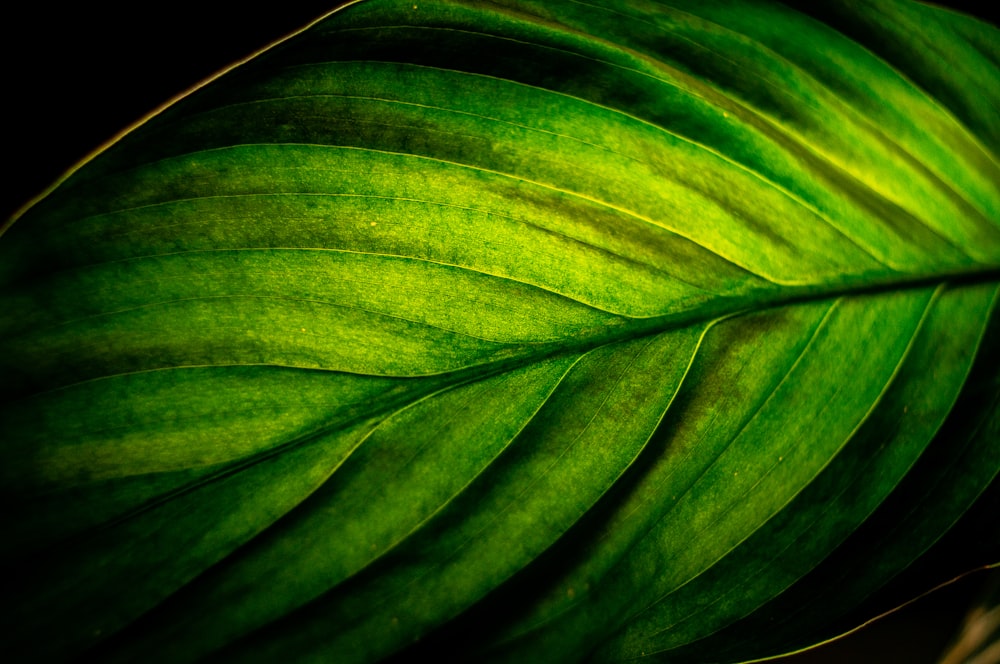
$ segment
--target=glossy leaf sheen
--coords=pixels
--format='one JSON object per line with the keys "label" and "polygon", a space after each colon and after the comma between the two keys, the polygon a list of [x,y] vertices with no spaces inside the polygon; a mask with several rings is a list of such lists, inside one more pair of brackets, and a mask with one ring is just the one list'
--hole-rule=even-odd
{"label": "glossy leaf sheen", "polygon": [[20,660],[365,662],[394,656],[497,661],[606,661],[649,656],[669,662],[738,661],[786,652],[832,637],[958,574],[1000,560],[1000,538],[992,518],[1000,467],[1000,80],[997,30],[940,8],[900,2],[820,3],[805,13],[773,2],[369,1],[342,10],[172,105],[85,164],[8,227],[0,241],[0,431],[5,509],[2,555],[14,583],[4,602],[4,643]]}

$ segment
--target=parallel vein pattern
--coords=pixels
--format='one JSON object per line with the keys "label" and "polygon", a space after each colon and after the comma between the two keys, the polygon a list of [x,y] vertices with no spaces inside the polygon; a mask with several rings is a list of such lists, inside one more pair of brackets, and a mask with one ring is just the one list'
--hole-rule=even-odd
{"label": "parallel vein pattern", "polygon": [[830,638],[962,572],[1000,562],[1000,539],[990,516],[1000,494],[1000,80],[997,30],[958,14],[909,2],[823,3],[802,11],[777,2],[454,0],[365,0],[332,15],[170,107],[82,166],[0,235],[0,476],[7,501],[0,558],[17,573],[3,611],[3,644],[19,661],[302,662],[441,661],[739,661],[779,654]]}

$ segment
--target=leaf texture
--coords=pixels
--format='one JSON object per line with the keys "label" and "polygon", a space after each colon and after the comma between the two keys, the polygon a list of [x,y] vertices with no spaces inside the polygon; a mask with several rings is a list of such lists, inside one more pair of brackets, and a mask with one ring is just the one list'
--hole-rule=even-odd
{"label": "leaf texture", "polygon": [[0,241],[0,432],[5,509],[1,557],[16,572],[4,607],[3,642],[21,660],[312,662],[424,658],[491,661],[743,661],[795,650],[835,636],[965,571],[1000,562],[1000,446],[1000,40],[994,28],[939,8],[902,2],[820,3],[805,10],[770,2],[365,0],[331,15],[170,106],[80,167],[6,227]]}

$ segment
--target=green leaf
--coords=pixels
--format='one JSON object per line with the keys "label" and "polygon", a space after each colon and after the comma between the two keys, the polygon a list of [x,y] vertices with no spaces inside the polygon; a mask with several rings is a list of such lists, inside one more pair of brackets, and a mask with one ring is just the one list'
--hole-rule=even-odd
{"label": "green leaf", "polygon": [[1000,178],[1000,36],[994,28],[943,9],[904,2],[824,3],[804,11],[776,3],[368,0],[331,15],[167,107],[82,165],[5,227],[0,243],[0,479],[6,500],[0,558],[12,572],[3,612],[3,644],[19,660],[85,659],[104,662],[465,660],[739,662],[803,648],[842,633],[959,574],[1000,560]]}

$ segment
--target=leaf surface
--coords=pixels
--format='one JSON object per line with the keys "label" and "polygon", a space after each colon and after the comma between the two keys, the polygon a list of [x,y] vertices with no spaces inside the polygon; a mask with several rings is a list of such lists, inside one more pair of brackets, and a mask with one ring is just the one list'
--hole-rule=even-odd
{"label": "leaf surface", "polygon": [[830,638],[961,573],[1000,561],[1000,540],[991,516],[1000,492],[1000,197],[997,30],[945,10],[910,3],[822,4],[806,12],[769,2],[401,2],[369,0],[330,16],[172,105],[84,164],[8,226],[0,239],[0,430],[6,511],[1,559],[18,572],[4,610],[4,643],[25,659],[119,661],[368,661],[424,657],[516,661],[742,661],[786,652]]}

